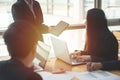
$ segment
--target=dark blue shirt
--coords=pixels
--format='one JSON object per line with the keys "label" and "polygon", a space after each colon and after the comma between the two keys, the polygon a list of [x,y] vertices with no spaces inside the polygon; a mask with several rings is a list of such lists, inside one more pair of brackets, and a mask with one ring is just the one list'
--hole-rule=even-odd
{"label": "dark blue shirt", "polygon": [[21,62],[15,59],[9,59],[11,60],[4,61],[0,61],[0,80],[42,80],[41,76],[34,72],[33,68],[29,68],[27,67]]}

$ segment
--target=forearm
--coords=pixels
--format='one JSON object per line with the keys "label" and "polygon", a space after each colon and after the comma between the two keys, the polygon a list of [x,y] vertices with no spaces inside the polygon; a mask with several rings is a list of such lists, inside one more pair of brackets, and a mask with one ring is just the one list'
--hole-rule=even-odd
{"label": "forearm", "polygon": [[115,60],[113,61],[102,62],[102,67],[103,65],[102,70],[120,70],[120,61]]}

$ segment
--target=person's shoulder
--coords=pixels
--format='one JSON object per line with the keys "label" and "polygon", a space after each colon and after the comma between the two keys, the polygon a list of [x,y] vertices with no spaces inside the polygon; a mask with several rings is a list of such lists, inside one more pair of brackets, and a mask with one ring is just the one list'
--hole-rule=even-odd
{"label": "person's shoulder", "polygon": [[112,32],[108,32],[104,37],[104,40],[107,41],[108,44],[109,42],[111,43],[114,42],[112,43],[116,42],[117,44],[117,39],[113,33]]}
{"label": "person's shoulder", "polygon": [[33,0],[34,2],[34,4],[39,5],[41,4],[37,1],[35,0]]}
{"label": "person's shoulder", "polygon": [[4,61],[0,61],[0,69],[1,67],[5,68],[10,66],[14,66],[12,61],[10,60],[2,60]]}
{"label": "person's shoulder", "polygon": [[105,39],[109,39],[114,38],[114,34],[113,33],[109,31],[110,32],[106,32],[105,37],[104,35]]}
{"label": "person's shoulder", "polygon": [[30,73],[27,79],[28,80],[43,80],[41,76],[37,73],[36,72],[32,72],[31,75]]}
{"label": "person's shoulder", "polygon": [[0,67],[5,65],[8,61],[0,61]]}
{"label": "person's shoulder", "polygon": [[9,67],[8,64],[8,60],[4,60],[6,61],[0,61],[0,74],[2,70],[3,71],[8,68],[5,67]]}

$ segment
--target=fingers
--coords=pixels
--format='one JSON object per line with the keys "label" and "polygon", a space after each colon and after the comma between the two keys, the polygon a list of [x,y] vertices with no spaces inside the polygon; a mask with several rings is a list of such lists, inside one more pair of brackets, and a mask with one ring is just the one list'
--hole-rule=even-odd
{"label": "fingers", "polygon": [[88,62],[90,63],[87,63],[87,70],[89,71],[93,71],[98,70],[97,66],[93,63],[92,62]]}
{"label": "fingers", "polygon": [[102,64],[100,62],[96,63],[94,62],[91,62],[87,63],[87,70],[90,71],[100,70],[102,68]]}
{"label": "fingers", "polygon": [[81,56],[77,56],[76,59],[78,62],[85,62],[85,59]]}
{"label": "fingers", "polygon": [[87,64],[87,71],[92,71],[91,68],[91,64],[93,63],[89,62]]}
{"label": "fingers", "polygon": [[76,50],[75,52],[71,53],[70,52],[70,57],[71,59],[75,59],[79,62],[82,62],[80,61],[85,62],[90,62],[91,60],[91,59],[90,55],[81,55],[81,51]]}
{"label": "fingers", "polygon": [[70,53],[70,58],[75,59],[79,56],[80,56],[80,52],[73,52],[75,53]]}
{"label": "fingers", "polygon": [[89,62],[91,61],[91,57],[88,55],[81,55],[83,56],[79,56],[75,59],[78,61]]}

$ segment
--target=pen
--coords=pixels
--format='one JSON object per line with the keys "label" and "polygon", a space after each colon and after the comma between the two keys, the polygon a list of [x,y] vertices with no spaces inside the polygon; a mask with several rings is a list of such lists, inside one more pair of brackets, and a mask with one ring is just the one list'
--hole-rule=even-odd
{"label": "pen", "polygon": [[53,69],[52,74],[61,74],[67,72],[65,70],[61,68],[61,69],[54,70]]}

